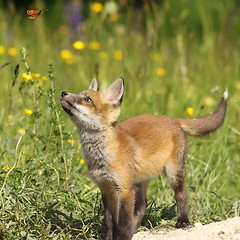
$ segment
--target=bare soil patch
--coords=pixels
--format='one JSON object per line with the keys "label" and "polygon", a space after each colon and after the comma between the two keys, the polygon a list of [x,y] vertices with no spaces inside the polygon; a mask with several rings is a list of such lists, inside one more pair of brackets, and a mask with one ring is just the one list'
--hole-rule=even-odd
{"label": "bare soil patch", "polygon": [[169,229],[164,229],[157,232],[139,232],[134,235],[133,240],[204,240],[240,240],[240,217],[234,217],[224,221],[211,223],[206,225],[202,225],[201,223],[196,223],[192,228],[184,230],[182,229],[171,230]]}

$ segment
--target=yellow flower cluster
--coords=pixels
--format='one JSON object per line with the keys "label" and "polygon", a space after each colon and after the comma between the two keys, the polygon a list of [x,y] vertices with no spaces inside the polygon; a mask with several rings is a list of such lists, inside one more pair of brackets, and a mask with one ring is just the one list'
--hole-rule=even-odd
{"label": "yellow flower cluster", "polygon": [[[104,51],[101,51],[101,43],[97,41],[91,41],[87,44],[84,42],[79,40],[74,42],[73,41],[72,48],[78,51],[82,51],[87,48],[92,50],[94,51],[98,51],[99,59],[104,61],[104,60],[108,59],[109,55],[108,52]],[[62,61],[70,65],[76,63],[77,59],[77,55],[74,54],[74,52],[68,49],[64,49],[60,51],[60,56],[62,60]],[[120,49],[118,49],[113,52],[113,58],[118,61],[122,61],[123,59],[123,51]],[[26,76],[25,78],[26,80],[24,81],[28,81]]]}
{"label": "yellow flower cluster", "polygon": [[9,56],[16,56],[17,55],[18,51],[15,47],[11,47],[7,49],[5,49],[5,47],[1,45],[0,46],[0,55],[6,54],[4,53],[7,52]]}
{"label": "yellow flower cluster", "polygon": [[[26,107],[23,111],[23,115],[27,117],[31,116],[33,113],[33,111],[31,109],[27,108]],[[13,118],[11,114],[10,113],[7,117],[7,121],[8,123],[12,123],[13,122]],[[19,128],[17,131],[18,134],[23,135],[25,132],[26,131],[22,128]]]}
{"label": "yellow flower cluster", "polygon": [[[77,42],[76,40],[73,44],[73,48],[76,50],[81,50],[85,49],[86,46],[84,42],[79,40]],[[97,41],[90,41],[88,45],[89,49],[95,50],[99,50],[101,47],[100,43]]]}
{"label": "yellow flower cluster", "polygon": [[118,13],[118,10],[119,8],[117,3],[113,1],[106,1],[104,5],[100,2],[93,2],[89,5],[91,12],[98,14],[103,12],[104,14],[109,16],[109,20],[113,22],[115,22],[119,20],[120,16]]}
{"label": "yellow flower cluster", "polygon": [[23,73],[22,74],[22,79],[24,83],[25,81],[25,83],[30,81],[31,80],[31,76],[25,72]]}
{"label": "yellow flower cluster", "polygon": [[48,78],[44,76],[40,79],[38,78],[40,78],[40,74],[38,73],[32,73],[31,75],[25,72],[23,73],[22,74],[22,80],[25,84],[26,83],[34,79],[37,80],[35,83],[37,87],[41,86],[43,83],[43,81],[48,81]]}

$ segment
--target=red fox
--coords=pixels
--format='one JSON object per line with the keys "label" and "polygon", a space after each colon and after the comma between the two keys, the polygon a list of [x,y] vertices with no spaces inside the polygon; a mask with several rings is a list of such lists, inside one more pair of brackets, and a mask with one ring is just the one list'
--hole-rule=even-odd
{"label": "red fox", "polygon": [[184,164],[187,148],[186,134],[194,136],[202,136],[214,131],[223,123],[227,106],[228,90],[224,92],[217,110],[213,113],[202,117],[191,119],[172,118],[167,116],[142,115],[133,117],[118,123],[117,120],[120,114],[120,107],[122,102],[124,91],[124,82],[122,78],[119,78],[104,91],[100,91],[98,85],[98,81],[93,79],[88,90],[76,94],[65,92],[61,92],[61,105],[65,111],[76,125],[78,129],[83,152],[91,177],[100,188],[104,207],[105,240],[131,240],[133,235],[140,225],[146,209],[146,190],[149,180],[155,176],[163,173],[173,189],[177,206],[177,220],[176,227],[179,228],[185,227],[190,224],[188,212],[188,204],[187,193],[184,184],[185,173]]}

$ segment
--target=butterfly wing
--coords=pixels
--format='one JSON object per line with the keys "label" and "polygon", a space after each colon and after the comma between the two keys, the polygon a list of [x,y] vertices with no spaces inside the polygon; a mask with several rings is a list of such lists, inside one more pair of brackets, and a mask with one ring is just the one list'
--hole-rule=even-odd
{"label": "butterfly wing", "polygon": [[42,13],[42,10],[37,11],[39,10],[27,10],[27,14],[30,19],[34,19],[35,18]]}
{"label": "butterfly wing", "polygon": [[33,19],[37,17],[39,15],[33,14],[32,15],[28,15],[29,20],[30,19]]}
{"label": "butterfly wing", "polygon": [[30,15],[36,14],[40,11],[36,10],[27,10],[27,14]]}

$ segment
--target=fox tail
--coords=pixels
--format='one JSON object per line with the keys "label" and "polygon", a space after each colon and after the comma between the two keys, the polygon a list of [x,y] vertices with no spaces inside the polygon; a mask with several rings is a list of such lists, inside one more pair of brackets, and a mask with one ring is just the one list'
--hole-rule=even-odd
{"label": "fox tail", "polygon": [[228,90],[225,90],[218,107],[214,113],[197,118],[193,119],[177,119],[185,133],[194,136],[203,136],[208,134],[214,131],[221,126],[224,120],[227,107],[228,97]]}

